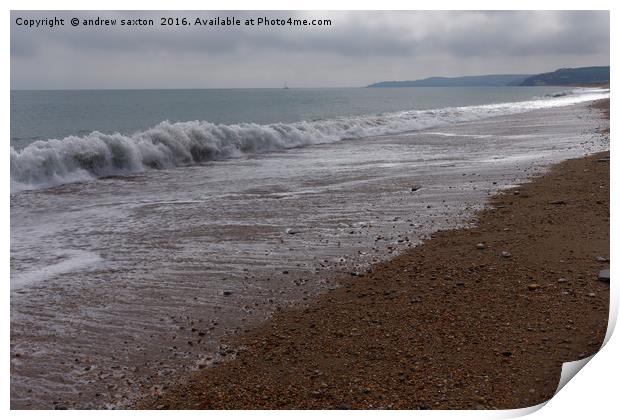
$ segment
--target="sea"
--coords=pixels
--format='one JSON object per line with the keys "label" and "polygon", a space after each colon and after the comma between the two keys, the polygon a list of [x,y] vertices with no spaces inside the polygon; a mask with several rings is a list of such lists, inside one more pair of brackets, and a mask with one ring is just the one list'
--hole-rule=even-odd
{"label": "sea", "polygon": [[552,163],[608,149],[610,140],[596,131],[605,124],[591,102],[609,97],[609,89],[552,87],[419,88],[123,90],[11,91],[10,186],[11,408],[129,408],[141,397],[161,395],[174,382],[236,355],[225,338],[245,331],[285,307],[309,304],[316,295],[337,287],[340,277],[357,278],[373,265],[415,246],[437,230],[467,226],[488,197],[546,171]]}

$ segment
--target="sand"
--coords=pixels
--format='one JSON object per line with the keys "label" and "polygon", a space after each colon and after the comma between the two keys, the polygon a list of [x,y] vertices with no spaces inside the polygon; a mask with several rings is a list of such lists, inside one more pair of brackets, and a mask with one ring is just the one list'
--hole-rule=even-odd
{"label": "sand", "polygon": [[[397,409],[451,409],[518,408],[536,405],[552,397],[557,387],[563,362],[587,357],[600,349],[607,327],[610,284],[597,279],[599,271],[608,267],[609,245],[609,152],[560,163],[538,179],[493,197],[488,208],[477,214],[475,228],[438,232],[423,244],[385,263],[378,264],[361,276],[338,279],[342,286],[319,296],[306,307],[292,307],[275,313],[269,321],[243,335],[231,336],[222,354],[222,361],[138,404],[138,408],[183,409],[319,408],[332,409],[390,408]],[[608,114],[609,101],[594,105]]]}

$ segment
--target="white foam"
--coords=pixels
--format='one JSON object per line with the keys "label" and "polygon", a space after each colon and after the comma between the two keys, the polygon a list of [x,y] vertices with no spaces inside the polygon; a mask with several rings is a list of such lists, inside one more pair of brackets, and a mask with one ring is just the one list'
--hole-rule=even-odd
{"label": "white foam", "polygon": [[265,125],[249,123],[226,125],[200,121],[172,123],[165,121],[150,129],[130,135],[93,132],[83,137],[74,136],[35,142],[20,150],[11,149],[11,188],[13,192],[93,179],[115,175],[125,175],[152,169],[159,169],[191,165],[207,161],[238,157],[249,154],[280,150],[355,138],[398,133],[448,125],[457,122],[472,121],[494,116],[516,113],[545,108],[570,105],[609,97],[609,89],[576,89],[558,96],[511,103],[446,108],[429,110],[415,110],[375,115],[359,116],[307,122],[269,124]]}
{"label": "white foam", "polygon": [[41,267],[35,268],[16,274],[11,274],[11,291],[18,290],[46,280],[90,266],[102,260],[98,254],[91,252],[79,250],[59,250],[56,254],[58,261],[54,263]]}

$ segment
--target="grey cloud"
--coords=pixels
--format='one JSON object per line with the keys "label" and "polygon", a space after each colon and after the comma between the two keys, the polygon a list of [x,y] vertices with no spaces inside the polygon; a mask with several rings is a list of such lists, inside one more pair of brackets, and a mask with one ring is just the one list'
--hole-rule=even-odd
{"label": "grey cloud", "polygon": [[[94,87],[99,85],[124,87],[136,75],[123,74],[143,68],[143,82],[171,86],[174,80],[192,73],[193,83],[212,85],[228,77],[215,71],[227,71],[212,64],[218,61],[248,71],[242,78],[247,83],[278,84],[291,78],[287,69],[313,67],[348,69],[319,79],[306,74],[297,84],[308,86],[334,86],[369,82],[382,79],[395,68],[403,68],[401,78],[411,78],[450,73],[467,67],[486,74],[502,58],[507,64],[504,72],[529,72],[532,61],[548,66],[537,71],[572,65],[609,64],[609,13],[581,11],[451,12],[436,11],[360,12],[223,11],[143,12],[12,12],[11,31],[11,70],[13,87],[41,86],[42,80],[67,87],[76,79]],[[15,17],[41,18],[54,15],[80,18],[101,16],[119,19],[129,17],[156,18],[160,16],[191,17],[235,16],[241,19],[263,16],[272,18],[303,17],[332,19],[330,27],[242,27],[220,28],[188,27],[90,28],[76,27],[29,29],[15,25]],[[168,68],[170,80],[163,80],[164,76],[144,69],[147,63]],[[23,67],[34,66],[56,72],[37,79],[37,72]],[[196,77],[187,64],[204,66],[205,77]],[[250,74],[258,59],[265,74]],[[91,76],[70,77],[79,69],[92,72]],[[432,63],[444,63],[423,73],[416,68],[427,68]],[[518,57],[523,64],[520,68],[509,67]],[[386,68],[382,75],[374,63],[384,63]],[[107,72],[96,70],[113,64],[115,68]],[[261,58],[267,56],[272,60],[270,69]],[[55,56],[67,61],[63,77],[63,65]]]}

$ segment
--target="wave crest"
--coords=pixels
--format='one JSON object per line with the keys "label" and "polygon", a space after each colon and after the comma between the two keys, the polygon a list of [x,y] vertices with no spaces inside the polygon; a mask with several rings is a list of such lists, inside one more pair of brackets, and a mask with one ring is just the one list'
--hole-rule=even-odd
{"label": "wave crest", "polygon": [[147,130],[130,135],[93,132],[83,137],[71,136],[65,138],[36,141],[21,150],[11,149],[11,188],[13,192],[117,175],[125,175],[152,169],[161,169],[199,164],[204,162],[349,139],[419,130],[454,123],[548,107],[566,105],[608,97],[610,90],[598,89],[584,89],[537,100],[499,104],[400,112],[378,115],[350,117],[308,122],[304,121],[290,124],[280,123],[263,125],[251,123],[226,125],[200,121],[172,123],[165,121]]}

